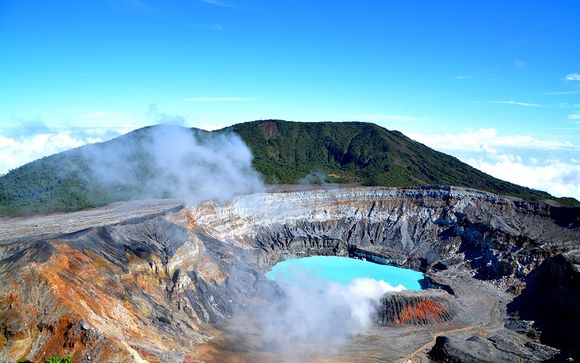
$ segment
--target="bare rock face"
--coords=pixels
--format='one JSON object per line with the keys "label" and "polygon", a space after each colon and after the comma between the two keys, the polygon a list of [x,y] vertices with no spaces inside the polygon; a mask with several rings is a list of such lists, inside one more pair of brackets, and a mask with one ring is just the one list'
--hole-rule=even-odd
{"label": "bare rock face", "polygon": [[[526,277],[526,288],[508,306],[508,311],[519,318],[535,322],[534,326],[540,332],[540,339],[548,344],[562,349],[576,360],[580,360],[580,348],[577,341],[580,336],[580,250],[576,250],[557,255],[546,260]],[[519,325],[511,324],[514,330],[526,333],[530,329],[521,329]]]}
{"label": "bare rock face", "polygon": [[0,360],[15,360],[24,356],[42,361],[53,355],[71,354],[74,361],[92,360],[101,361],[141,361],[152,355],[169,360],[183,359],[182,350],[176,347],[190,347],[192,343],[203,341],[205,333],[200,331],[196,312],[184,304],[185,296],[173,295],[172,271],[168,267],[171,259],[183,244],[197,242],[188,236],[187,231],[162,217],[154,217],[145,221],[94,228],[45,240],[4,245],[1,275],[6,284],[0,287],[0,322],[5,338]]}
{"label": "bare rock face", "polygon": [[457,307],[453,297],[443,290],[426,290],[424,291],[405,291],[391,294],[387,294],[382,297],[375,319],[375,323],[382,326],[405,325],[427,325],[451,322],[455,315]]}
{"label": "bare rock face", "polygon": [[350,250],[363,257],[424,270],[435,262],[459,258],[480,279],[493,281],[506,287],[516,284],[546,258],[577,246],[580,227],[580,208],[563,208],[537,202],[527,202],[499,197],[488,193],[449,187],[413,189],[357,188],[257,195],[241,198],[226,206],[219,208],[212,204],[203,205],[192,211],[193,217],[203,225],[209,227],[217,238],[232,241],[241,246],[258,249],[257,253],[263,265],[271,265],[289,255],[348,255]]}
{"label": "bare rock face", "polygon": [[[576,260],[559,258],[580,247],[580,209],[559,207],[537,202],[525,202],[471,190],[445,187],[412,189],[356,188],[248,195],[221,206],[209,201],[191,209],[169,201],[131,202],[89,211],[37,217],[0,219],[0,361],[11,361],[25,356],[36,361],[55,355],[72,354],[74,361],[142,362],[193,361],[204,355],[198,346],[221,333],[229,320],[238,312],[280,295],[275,283],[264,278],[266,269],[290,255],[343,255],[417,269],[426,273],[426,287],[441,288],[384,296],[376,320],[383,334],[400,334],[402,343],[392,354],[400,358],[428,342],[432,334],[441,334],[430,357],[448,362],[466,351],[478,360],[487,348],[499,350],[497,359],[517,362],[522,357],[554,357],[557,352],[538,343],[535,337],[504,329],[506,300],[513,300],[522,319],[536,321],[541,338],[567,352],[568,346],[551,333],[551,322],[563,322],[577,311],[578,286],[575,277],[578,270]],[[547,294],[562,307],[542,321],[538,297]],[[504,355],[508,342],[521,350],[516,356]],[[573,326],[557,323],[565,334],[576,334]],[[405,327],[416,327],[422,332],[416,341]],[[468,339],[479,331],[485,332],[485,340]],[[372,342],[361,339],[357,354]],[[521,321],[516,313],[509,321]],[[568,302],[558,294],[572,296]]]}
{"label": "bare rock face", "polygon": [[559,350],[544,345],[531,342],[525,342],[514,334],[502,332],[502,335],[495,335],[488,338],[476,335],[472,336],[461,335],[452,337],[441,336],[437,337],[434,347],[430,350],[428,357],[432,362],[459,363],[474,363],[485,362],[489,363],[504,362],[542,362],[551,360],[558,356]]}

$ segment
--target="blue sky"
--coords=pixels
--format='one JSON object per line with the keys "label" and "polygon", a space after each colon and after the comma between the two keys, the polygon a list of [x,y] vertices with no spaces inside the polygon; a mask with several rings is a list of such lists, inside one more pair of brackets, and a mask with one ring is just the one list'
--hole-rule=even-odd
{"label": "blue sky", "polygon": [[0,0],[0,157],[0,174],[34,157],[92,141],[102,140],[144,125],[166,121],[204,128],[217,128],[241,121],[269,118],[311,121],[324,120],[368,120],[390,129],[398,129],[431,146],[454,155],[494,175],[559,194],[580,195],[580,1],[407,1],[221,0],[153,1],[148,0],[54,1]]}

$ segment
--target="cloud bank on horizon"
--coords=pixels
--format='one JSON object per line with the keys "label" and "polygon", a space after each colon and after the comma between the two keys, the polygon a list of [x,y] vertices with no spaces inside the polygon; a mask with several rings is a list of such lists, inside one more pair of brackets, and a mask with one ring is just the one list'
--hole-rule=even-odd
{"label": "cloud bank on horizon", "polygon": [[569,196],[580,200],[580,146],[572,143],[538,139],[529,135],[522,134],[514,135],[501,135],[497,129],[479,129],[479,130],[442,134],[410,133],[410,137],[432,148],[455,156],[464,162],[494,177],[532,188],[546,191],[556,196]]}

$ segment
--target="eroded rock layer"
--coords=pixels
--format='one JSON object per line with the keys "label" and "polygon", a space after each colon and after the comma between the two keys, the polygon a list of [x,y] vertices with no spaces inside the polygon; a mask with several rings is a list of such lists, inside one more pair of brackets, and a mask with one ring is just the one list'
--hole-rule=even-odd
{"label": "eroded rock layer", "polygon": [[476,191],[448,187],[414,189],[356,188],[288,193],[259,194],[239,199],[221,208],[209,203],[192,210],[193,217],[220,239],[233,242],[245,248],[256,248],[260,261],[265,265],[270,265],[290,254],[338,254],[347,255],[350,247],[380,260],[424,270],[433,263],[450,259],[461,259],[466,262],[466,267],[474,271],[477,278],[496,281],[506,286],[517,283],[546,258],[568,250],[578,248],[578,236],[580,225],[579,208],[563,208],[537,202],[525,202]]}
{"label": "eroded rock layer", "polygon": [[[347,188],[286,193],[266,193],[240,197],[225,205],[208,202],[191,209],[172,202],[132,202],[112,208],[49,216],[0,220],[0,361],[9,361],[24,357],[40,361],[52,355],[72,354],[74,361],[142,362],[192,361],[201,355],[199,346],[220,332],[235,313],[280,294],[274,283],[264,278],[265,269],[289,255],[349,255],[426,271],[426,286],[443,288],[447,292],[427,290],[418,297],[408,293],[384,298],[391,310],[383,310],[378,337],[389,335],[390,349],[379,340],[362,338],[352,350],[358,356],[376,340],[384,360],[401,358],[429,341],[431,334],[479,331],[498,336],[532,355],[529,347],[539,345],[532,336],[504,330],[505,304],[518,295],[524,300],[533,299],[546,288],[578,295],[578,285],[566,283],[567,271],[560,275],[561,257],[580,247],[580,214],[578,208],[562,208],[538,202],[525,202],[476,191],[452,188],[393,189],[385,188]],[[538,276],[564,276],[555,286],[530,283],[536,269]],[[521,302],[519,312],[528,319],[539,319],[533,304]],[[547,332],[564,319],[556,312],[538,328]],[[568,356],[575,354],[574,347],[565,342],[549,341]],[[401,326],[422,327],[413,335]],[[577,308],[560,301],[566,311],[577,312]]]}
{"label": "eroded rock layer", "polygon": [[428,356],[432,362],[439,363],[459,362],[466,363],[486,363],[509,362],[543,362],[553,360],[557,361],[558,350],[547,346],[523,340],[515,334],[506,335],[495,335],[490,337],[462,335],[451,337],[441,336],[437,338],[434,346],[430,351]]}
{"label": "eroded rock layer", "polygon": [[380,325],[384,326],[401,325],[422,325],[439,324],[449,322],[455,317],[457,307],[453,297],[443,290],[428,290],[427,292],[419,291],[405,291],[391,294],[387,294],[382,298],[376,315],[375,322]]}

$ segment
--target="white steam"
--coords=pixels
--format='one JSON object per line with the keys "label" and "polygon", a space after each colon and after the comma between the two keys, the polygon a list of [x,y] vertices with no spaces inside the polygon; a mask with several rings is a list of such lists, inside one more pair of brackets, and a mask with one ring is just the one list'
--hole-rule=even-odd
{"label": "white steam", "polygon": [[288,352],[298,346],[309,346],[309,350],[322,353],[343,343],[348,337],[365,332],[371,325],[381,298],[385,293],[402,291],[406,289],[401,285],[395,287],[382,280],[367,278],[355,279],[347,285],[322,280],[300,271],[290,270],[292,275],[279,275],[277,282],[284,294],[281,299],[281,306],[272,311],[262,311],[260,315],[261,337],[265,345],[274,349]]}
{"label": "white steam", "polygon": [[177,198],[193,204],[212,199],[221,202],[229,200],[235,196],[265,190],[261,177],[252,167],[252,153],[239,136],[233,133],[212,133],[175,126],[164,125],[141,130],[137,134],[100,145],[91,145],[83,150],[83,154],[89,168],[90,182],[100,186],[102,190],[111,191],[119,190],[123,193],[130,193],[137,198]]}
{"label": "white steam", "polygon": [[299,184],[324,184],[328,183],[328,179],[324,171],[318,170],[317,171],[313,171],[308,174],[297,182]]}

